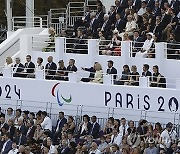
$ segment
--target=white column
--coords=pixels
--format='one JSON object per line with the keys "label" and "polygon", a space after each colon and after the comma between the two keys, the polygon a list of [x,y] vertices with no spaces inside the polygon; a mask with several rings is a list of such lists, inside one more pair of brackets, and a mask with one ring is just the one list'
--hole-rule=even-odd
{"label": "white column", "polygon": [[6,0],[6,9],[7,17],[7,21],[8,31],[12,31],[12,0]]}
{"label": "white column", "polygon": [[99,50],[99,40],[95,39],[88,39],[88,54],[90,58],[89,60],[91,61],[92,65],[94,65],[94,62],[98,60],[99,52],[98,54]]}
{"label": "white column", "polygon": [[76,72],[71,72],[73,73],[68,73],[69,82],[77,82],[78,81],[78,77]]}
{"label": "white column", "polygon": [[34,16],[34,0],[26,0],[26,18],[27,16],[26,23],[26,27],[34,27],[34,18],[33,20]]}
{"label": "white column", "polygon": [[156,65],[158,65],[160,70],[158,71],[162,73],[165,71],[168,71],[166,70],[162,70],[166,67],[164,67],[164,62],[166,58],[165,49],[165,43],[163,42],[158,42],[160,43],[156,43],[155,48],[155,54],[157,55],[155,55],[158,62],[158,64]]}
{"label": "white column", "polygon": [[36,69],[35,74],[35,78],[38,79],[44,79],[44,72],[45,71]]}
{"label": "white column", "polygon": [[114,84],[113,83],[113,75],[104,75],[103,78],[103,84],[110,85]]}
{"label": "white column", "polygon": [[58,37],[56,38],[55,39],[55,52],[57,53],[58,59],[58,60],[66,58],[65,57],[65,53],[66,39],[65,37]]}
{"label": "white column", "polygon": [[142,88],[149,87],[149,83],[147,82],[149,82],[149,78],[147,77],[140,77],[139,80],[139,87],[144,87]]}
{"label": "white column", "polygon": [[12,68],[3,68],[3,77],[12,77]]}
{"label": "white column", "polygon": [[124,64],[128,64],[129,66],[130,58],[130,52],[131,48],[130,50],[131,45],[130,47],[130,42],[128,41],[122,41],[121,44],[121,56]]}

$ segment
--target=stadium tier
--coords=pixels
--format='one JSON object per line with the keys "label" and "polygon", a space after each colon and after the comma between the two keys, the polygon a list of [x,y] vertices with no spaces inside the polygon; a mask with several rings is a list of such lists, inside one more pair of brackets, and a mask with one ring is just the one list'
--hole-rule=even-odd
{"label": "stadium tier", "polygon": [[[66,8],[50,9],[49,15],[34,16],[30,10],[30,0],[27,7],[33,16],[17,16],[10,19],[7,11],[8,31],[0,30],[1,41],[0,48],[0,150],[2,154],[180,154],[180,69],[178,69],[180,65],[180,0],[174,0],[103,0],[87,0],[85,1],[69,1]],[[14,2],[7,0],[7,4]]]}

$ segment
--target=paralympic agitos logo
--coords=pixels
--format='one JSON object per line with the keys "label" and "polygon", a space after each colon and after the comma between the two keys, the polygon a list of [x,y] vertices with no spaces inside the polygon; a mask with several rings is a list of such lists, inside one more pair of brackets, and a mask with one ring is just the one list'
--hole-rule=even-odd
{"label": "paralympic agitos logo", "polygon": [[[54,85],[52,89],[52,96],[56,97],[57,101],[59,105],[59,106],[63,106],[64,103],[71,103],[72,101],[72,97],[70,94],[69,98],[67,98],[63,97],[63,96],[60,91],[60,89],[56,88],[60,83],[58,83]],[[54,90],[57,89],[56,91]]]}

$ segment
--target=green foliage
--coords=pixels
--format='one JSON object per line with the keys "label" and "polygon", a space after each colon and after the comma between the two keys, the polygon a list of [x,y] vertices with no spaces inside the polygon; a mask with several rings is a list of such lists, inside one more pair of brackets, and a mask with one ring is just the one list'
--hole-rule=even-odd
{"label": "green foliage", "polygon": [[[69,0],[34,0],[35,2],[35,15],[47,15],[49,10],[52,8],[57,8],[66,7],[67,4]],[[26,11],[25,3],[26,5],[26,0],[13,0],[13,16],[25,16],[25,9]],[[0,27],[1,25],[6,26],[6,19],[5,12],[6,8],[4,7],[6,7],[5,2],[7,0],[0,0]]]}

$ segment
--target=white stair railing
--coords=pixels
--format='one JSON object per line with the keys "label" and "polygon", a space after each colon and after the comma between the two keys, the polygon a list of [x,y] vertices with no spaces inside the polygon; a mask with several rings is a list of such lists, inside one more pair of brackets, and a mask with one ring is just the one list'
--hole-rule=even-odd
{"label": "white stair railing", "polygon": [[32,25],[30,27],[38,27],[42,28],[42,18],[40,17],[32,17],[20,16],[16,16],[18,17],[13,17],[12,21],[13,25],[13,30],[15,30],[28,27],[30,26],[26,26],[28,25]]}

